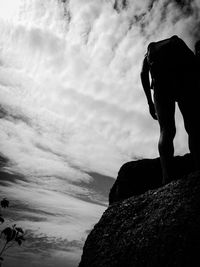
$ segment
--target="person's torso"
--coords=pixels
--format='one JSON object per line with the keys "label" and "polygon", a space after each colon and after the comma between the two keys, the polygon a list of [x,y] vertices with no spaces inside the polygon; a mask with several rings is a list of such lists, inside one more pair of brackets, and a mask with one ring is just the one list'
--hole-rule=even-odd
{"label": "person's torso", "polygon": [[177,79],[181,79],[186,73],[191,72],[194,67],[195,56],[192,52],[182,40],[177,37],[173,38],[166,39],[153,44],[149,49],[147,53],[147,60],[149,65],[150,71],[152,77],[153,83],[158,82],[165,82],[170,79],[170,80]]}

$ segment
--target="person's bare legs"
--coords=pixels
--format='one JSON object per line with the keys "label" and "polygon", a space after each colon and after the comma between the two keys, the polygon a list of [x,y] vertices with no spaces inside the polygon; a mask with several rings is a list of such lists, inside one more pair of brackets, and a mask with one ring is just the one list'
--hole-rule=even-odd
{"label": "person's bare legs", "polygon": [[160,136],[158,146],[160,156],[160,160],[162,169],[162,176],[163,174],[162,183],[166,184],[171,181],[172,177],[172,162],[174,154],[174,148],[173,141],[176,133],[175,120],[175,101],[167,96],[163,94],[163,93],[166,88],[158,88],[160,89],[158,93],[154,89],[154,102],[157,115],[160,127]]}

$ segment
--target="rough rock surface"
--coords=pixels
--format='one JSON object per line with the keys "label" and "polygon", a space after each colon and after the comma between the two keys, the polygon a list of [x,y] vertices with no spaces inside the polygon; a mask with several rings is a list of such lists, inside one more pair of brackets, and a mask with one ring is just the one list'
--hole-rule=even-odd
{"label": "rough rock surface", "polygon": [[[159,157],[154,159],[144,159],[125,163],[120,169],[116,180],[113,186],[110,191],[109,198],[109,204],[126,199],[132,196],[141,194],[145,192],[150,189],[156,189],[162,185],[162,176],[160,162]],[[173,162],[173,180],[179,179],[192,172],[194,168],[192,159],[191,154],[187,154],[183,156],[178,156],[174,157]]]}
{"label": "rough rock surface", "polygon": [[132,197],[123,201],[110,205],[89,235],[84,246],[82,258],[79,267],[171,267],[175,266],[181,267],[200,266],[200,259],[199,255],[200,249],[200,173],[194,173],[182,179],[174,181],[165,186],[155,190],[150,190],[141,195]]}

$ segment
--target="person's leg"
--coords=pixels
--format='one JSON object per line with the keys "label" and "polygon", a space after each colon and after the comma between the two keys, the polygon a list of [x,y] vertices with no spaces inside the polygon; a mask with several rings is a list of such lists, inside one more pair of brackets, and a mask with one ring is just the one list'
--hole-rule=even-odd
{"label": "person's leg", "polygon": [[163,180],[162,179],[163,184],[165,184],[171,181],[172,177],[172,170],[173,172],[172,162],[174,154],[174,148],[173,141],[176,133],[175,120],[175,101],[171,99],[167,96],[163,94],[162,93],[162,88],[160,88],[161,92],[157,93],[155,90],[154,95],[154,102],[157,115],[160,127],[160,136],[158,146],[160,156],[161,168],[162,166]]}
{"label": "person's leg", "polygon": [[[189,149],[191,153],[194,160],[195,168],[196,170],[200,170],[200,117],[200,100],[197,94],[192,96],[190,95],[186,96],[180,101],[178,101],[178,105],[181,112],[183,116],[185,128],[188,134],[188,141]],[[191,94],[191,90],[189,90],[188,94]]]}

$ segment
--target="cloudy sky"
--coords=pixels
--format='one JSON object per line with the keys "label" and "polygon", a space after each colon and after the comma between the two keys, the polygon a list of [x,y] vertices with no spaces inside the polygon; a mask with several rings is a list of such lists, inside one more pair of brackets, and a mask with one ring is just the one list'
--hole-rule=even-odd
{"label": "cloudy sky", "polygon": [[[0,169],[0,197],[7,197],[11,202],[11,207],[4,213],[8,223],[16,222],[27,231],[27,240],[22,248],[14,248],[6,257],[5,266],[9,267],[42,266],[75,267],[80,260],[82,247],[89,231],[99,219],[106,208],[108,194],[120,167],[125,162],[139,158],[158,156],[157,143],[159,132],[158,124],[149,115],[145,97],[141,87],[139,74],[147,43],[178,34],[193,51],[194,42],[199,39],[200,17],[200,2],[196,0],[175,1],[165,0],[118,0],[0,0]],[[187,137],[184,131],[182,119],[178,110],[176,114],[177,134],[175,141],[176,155],[188,152]]]}

